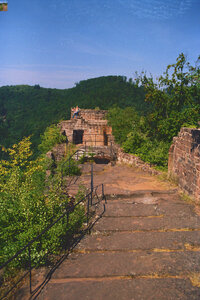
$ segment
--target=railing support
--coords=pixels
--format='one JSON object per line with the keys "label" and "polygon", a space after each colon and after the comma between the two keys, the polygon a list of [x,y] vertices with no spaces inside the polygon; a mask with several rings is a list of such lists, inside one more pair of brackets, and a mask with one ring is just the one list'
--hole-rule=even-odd
{"label": "railing support", "polygon": [[29,244],[28,248],[28,252],[29,262],[29,289],[31,295],[32,293],[32,273],[31,258],[31,249]]}
{"label": "railing support", "polygon": [[89,204],[90,201],[89,196],[88,194],[87,205],[87,226],[89,222],[89,208],[90,202]]}
{"label": "railing support", "polygon": [[91,163],[91,205],[92,207],[93,197],[93,191],[94,187],[93,182],[93,163]]}
{"label": "railing support", "polygon": [[[92,197],[95,197],[92,193],[96,194],[98,201],[97,188],[99,188],[101,192],[101,185],[94,187],[93,182],[93,164],[91,167],[92,180],[91,181],[91,191],[76,203],[71,207],[70,205],[67,205],[65,210],[62,215],[57,218],[56,220],[52,221],[51,222],[45,229],[43,229],[41,233],[30,241],[13,256],[8,260],[5,262],[0,266],[0,271],[4,268],[15,259],[19,257],[25,250],[28,255],[26,257],[26,273],[19,280],[19,281],[6,292],[1,299],[6,299],[7,295],[27,276],[27,279],[29,275],[29,289],[31,296],[36,291],[32,283],[32,270],[35,266],[34,262],[32,265],[31,253],[33,250],[33,243],[37,241],[56,224],[62,220],[63,222],[65,217],[67,217],[67,224],[69,224],[70,214],[70,213],[74,211],[75,207],[81,203],[83,203],[85,212],[84,215],[87,219],[87,225],[89,225],[90,217],[90,204],[92,200]],[[105,202],[103,206],[104,211],[105,213],[106,208],[105,204],[106,200],[104,193],[104,186],[102,183],[102,201],[104,198]]]}
{"label": "railing support", "polygon": [[102,200],[106,200],[105,201],[106,204],[107,202],[104,192],[104,184],[102,184]]}

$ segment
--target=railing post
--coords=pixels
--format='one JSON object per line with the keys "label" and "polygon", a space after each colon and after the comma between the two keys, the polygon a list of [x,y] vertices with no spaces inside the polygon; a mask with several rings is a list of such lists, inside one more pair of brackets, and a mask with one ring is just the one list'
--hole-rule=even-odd
{"label": "railing post", "polygon": [[106,200],[105,201],[106,204],[107,202],[104,192],[104,184],[102,184],[102,200]]}
{"label": "railing post", "polygon": [[71,156],[69,159],[69,175],[70,177],[70,173],[71,169],[70,171],[71,167],[70,164]]}
{"label": "railing post", "polygon": [[32,271],[31,260],[31,253],[30,244],[28,247],[28,252],[29,266],[29,289],[31,295],[32,293],[32,274],[31,269]]}
{"label": "railing post", "polygon": [[92,205],[93,191],[93,163],[91,163],[91,207]]}
{"label": "railing post", "polygon": [[89,196],[88,194],[87,205],[87,226],[89,222]]}

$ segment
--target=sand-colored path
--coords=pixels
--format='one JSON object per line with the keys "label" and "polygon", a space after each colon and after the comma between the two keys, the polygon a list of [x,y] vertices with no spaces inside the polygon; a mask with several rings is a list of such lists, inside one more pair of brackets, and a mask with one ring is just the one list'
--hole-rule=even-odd
{"label": "sand-colored path", "polygon": [[[125,165],[117,165],[113,166],[109,165],[103,165],[99,164],[93,166],[94,172],[94,186],[103,183],[105,187],[105,194],[120,194],[129,195],[136,191],[140,192],[144,190],[154,191],[171,190],[175,188],[167,183],[159,181],[155,177],[148,174],[144,172],[137,168],[135,168]],[[83,174],[79,180],[70,188],[70,192],[74,195],[77,191],[79,184],[90,187],[90,175],[91,167],[88,163],[82,166]]]}

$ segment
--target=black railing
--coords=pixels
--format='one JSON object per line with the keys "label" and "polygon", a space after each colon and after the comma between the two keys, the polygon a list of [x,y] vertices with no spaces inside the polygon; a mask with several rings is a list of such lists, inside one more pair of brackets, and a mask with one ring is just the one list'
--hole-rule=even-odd
{"label": "black railing", "polygon": [[[93,163],[91,163],[91,170],[90,189],[86,195],[79,201],[75,204],[70,202],[61,216],[60,216],[48,226],[38,235],[17,252],[17,253],[4,263],[0,267],[0,275],[3,279],[4,268],[8,268],[9,265],[16,259],[21,260],[21,257],[24,253],[26,258],[27,263],[21,263],[24,267],[23,274],[4,294],[0,294],[0,300],[6,299],[9,294],[27,277],[29,277],[29,288],[30,296],[35,294],[38,290],[38,287],[34,290],[32,287],[32,272],[33,268],[37,267],[37,265],[41,260],[35,264],[32,257],[32,252],[31,248],[35,242],[39,242],[42,237],[54,226],[61,221],[66,217],[68,226],[70,215],[80,203],[85,203],[86,212],[85,215],[87,226],[84,232],[92,225],[89,223],[91,215],[91,208],[97,206],[103,199],[105,202],[103,205],[103,210],[102,215],[105,211],[105,206],[106,200],[104,192],[104,185],[102,184],[94,187]],[[75,157],[77,161],[83,155],[83,151],[79,149],[70,155],[68,159],[64,162],[64,166],[68,168],[67,176],[73,175],[72,164]],[[48,258],[48,255],[51,255],[51,249],[46,252],[42,258],[43,260]],[[71,246],[64,250],[70,250]],[[61,169],[62,175],[63,180],[64,175]],[[99,188],[101,188],[101,192],[98,193]],[[0,278],[0,282],[4,280]],[[90,151],[92,154],[92,149]],[[78,176],[74,176],[77,178]]]}
{"label": "black railing", "polygon": [[[69,158],[68,160],[75,158],[77,161],[82,155],[92,153],[93,155],[106,156],[110,156],[110,160],[111,159],[115,160],[116,158],[115,148],[112,141],[111,140],[108,146],[105,146],[107,147],[101,145],[99,148],[98,145],[95,144],[102,143],[102,142],[97,141],[97,142],[93,144],[91,144],[91,141],[84,141],[83,143],[76,145],[80,148],[74,152]],[[67,144],[70,149],[70,144],[71,143]]]}
{"label": "black railing", "polygon": [[[74,166],[78,168],[78,166],[75,161],[77,161],[79,160],[82,155],[83,157],[83,151],[79,149],[78,149],[74,152],[73,152],[63,164],[61,171],[62,181],[62,186],[63,184],[63,180],[65,176],[69,176],[69,177],[73,176],[69,181],[66,187],[67,188],[73,184],[75,184],[80,176],[81,174],[81,173],[77,175],[75,171],[74,173],[73,166]],[[67,173],[66,171],[67,169]],[[91,176],[93,176],[92,174]]]}
{"label": "black railing", "polygon": [[[70,155],[66,161],[63,164],[61,172],[62,174],[62,178],[66,175],[70,177],[71,176],[75,175],[75,176],[75,178],[73,178],[69,181],[68,188],[72,183],[73,181],[75,184],[80,174],[78,175],[76,175],[73,169],[74,165],[76,168],[76,162],[74,161],[78,161],[81,157],[85,157],[87,159],[92,159],[97,156],[104,158],[106,157],[106,155],[103,150],[96,152],[95,147],[91,146],[86,146],[86,142],[84,146],[83,144],[83,148],[78,149]],[[111,142],[110,153],[110,158],[114,160],[115,160],[113,153],[112,143]],[[68,170],[67,171],[67,172],[64,171]]]}
{"label": "black railing", "polygon": [[[37,293],[39,289],[42,285],[44,281],[40,286],[33,289],[32,280],[32,270],[38,265],[33,263],[31,247],[37,241],[41,242],[41,237],[60,221],[67,217],[67,225],[69,221],[70,214],[74,211],[76,207],[82,203],[84,203],[86,210],[85,216],[87,222],[87,226],[84,230],[85,233],[92,225],[92,221],[90,224],[89,222],[91,218],[91,208],[94,207],[103,200],[105,201],[103,204],[103,211],[101,215],[105,212],[105,206],[106,200],[104,192],[104,185],[102,184],[95,187],[93,185],[93,174],[91,180],[91,188],[90,192],[75,204],[69,203],[65,210],[63,214],[54,221],[38,235],[17,252],[17,253],[4,263],[0,267],[0,272],[3,277],[3,269],[7,267],[16,259],[21,259],[20,256],[22,253],[27,252],[28,254],[28,262],[24,271],[24,273],[8,290],[4,292],[0,299],[7,299],[8,295],[29,275],[29,289],[30,297],[36,293]],[[46,254],[45,252],[43,259],[48,257],[51,253],[52,249],[50,249]],[[65,250],[69,251],[74,248],[71,243]],[[101,191],[99,196],[97,191],[100,187]]]}

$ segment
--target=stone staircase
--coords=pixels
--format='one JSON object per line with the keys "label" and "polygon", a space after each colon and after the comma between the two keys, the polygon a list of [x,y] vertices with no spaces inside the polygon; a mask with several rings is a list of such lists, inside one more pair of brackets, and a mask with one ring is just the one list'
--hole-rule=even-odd
{"label": "stone staircase", "polygon": [[[124,300],[196,300],[200,299],[200,218],[195,212],[193,206],[182,201],[176,192],[162,191],[155,192],[147,190],[130,194],[132,195],[107,196],[106,210],[103,216],[94,226],[90,235],[85,236],[75,249],[54,273],[51,279],[42,291],[37,299],[44,300],[64,299],[77,300],[111,300],[115,299]],[[100,206],[98,214],[103,210]]]}

